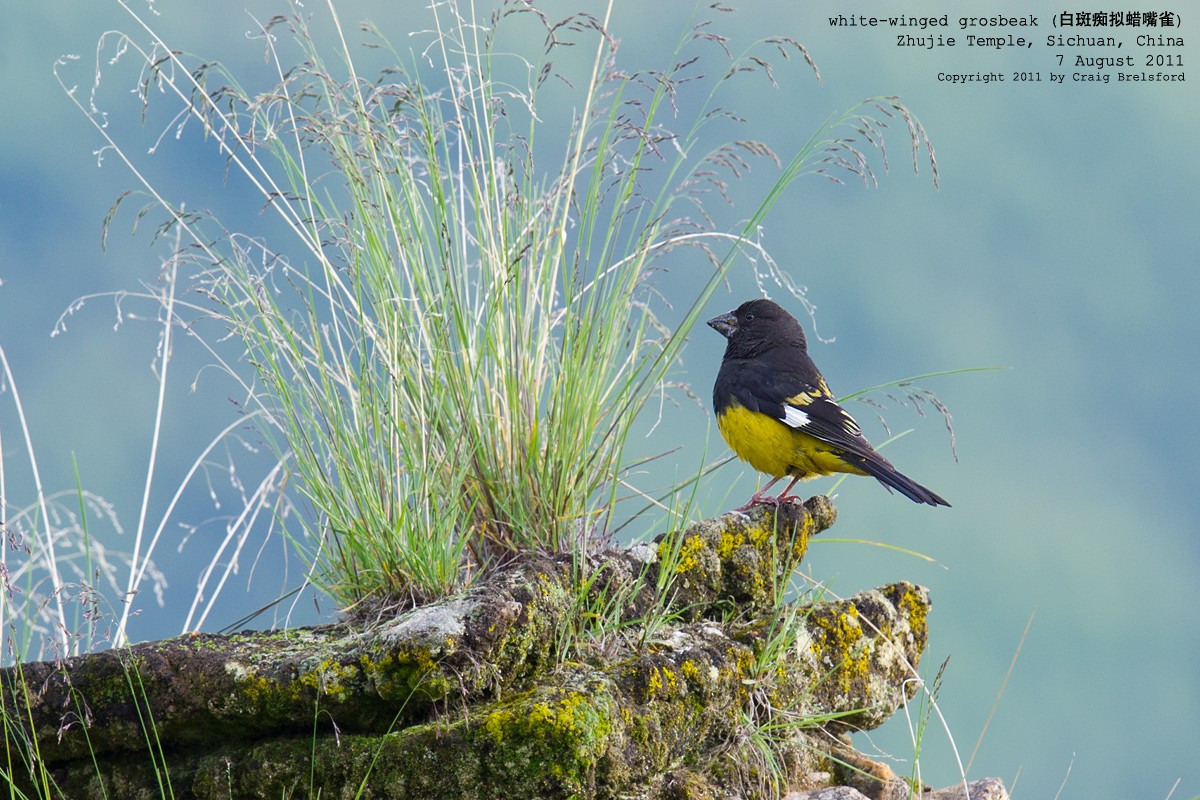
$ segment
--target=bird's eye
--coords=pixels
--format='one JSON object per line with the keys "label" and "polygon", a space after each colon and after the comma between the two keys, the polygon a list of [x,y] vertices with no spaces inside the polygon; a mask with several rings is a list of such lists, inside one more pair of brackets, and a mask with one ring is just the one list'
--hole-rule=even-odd
{"label": "bird's eye", "polygon": [[755,319],[755,315],[751,313],[746,315],[746,321],[751,321]]}

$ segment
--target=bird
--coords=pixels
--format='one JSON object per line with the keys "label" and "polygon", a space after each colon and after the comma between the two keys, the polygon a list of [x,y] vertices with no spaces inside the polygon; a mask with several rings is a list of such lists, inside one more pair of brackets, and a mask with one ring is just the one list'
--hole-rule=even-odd
{"label": "bird", "polygon": [[[837,401],[807,351],[807,341],[801,324],[785,309],[769,299],[755,299],[743,303],[736,309],[707,321],[708,325],[726,338],[726,347],[713,389],[713,405],[721,435],[736,455],[755,469],[773,478],[737,510],[742,512],[760,504],[780,504],[798,501],[788,494],[799,481],[836,473],[866,475],[917,503],[949,507],[948,501],[900,472],[870,445],[855,420]],[[776,498],[766,494],[779,480],[789,476],[793,479]]]}

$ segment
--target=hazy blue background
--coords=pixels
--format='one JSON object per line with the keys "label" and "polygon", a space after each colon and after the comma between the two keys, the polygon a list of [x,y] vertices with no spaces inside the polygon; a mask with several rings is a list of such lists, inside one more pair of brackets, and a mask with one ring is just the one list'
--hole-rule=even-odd
{"label": "hazy blue background", "polygon": [[[887,29],[829,29],[830,2],[785,11],[776,3],[746,3],[740,14],[716,16],[736,51],[761,35],[790,35],[807,44],[825,79],[819,86],[801,64],[779,69],[780,90],[747,80],[734,108],[753,122],[745,132],[788,154],[827,116],[871,95],[899,94],[923,121],[937,149],[942,189],[913,174],[902,130],[890,140],[892,172],[873,190],[810,179],[794,185],[766,223],[765,243],[815,301],[821,334],[837,341],[811,347],[836,391],[848,392],[894,378],[956,367],[1003,365],[1012,369],[928,381],[954,413],[959,459],[955,464],[941,423],[895,407],[886,414],[892,430],[917,429],[887,451],[899,467],[951,500],[953,509],[917,507],[863,479],[841,486],[836,536],[880,541],[930,554],[938,564],[859,544],[815,544],[808,569],[840,595],[904,577],[930,586],[935,603],[926,671],[950,657],[940,701],[964,761],[972,752],[1031,613],[1033,626],[969,774],[1002,776],[1020,799],[1080,796],[1167,798],[1200,794],[1200,601],[1195,398],[1199,395],[1200,181],[1200,96],[1195,84],[1076,84],[1043,44],[1057,8],[1031,2],[1004,10],[1040,16],[1033,50],[1005,51],[960,47],[933,51],[899,48]],[[49,335],[59,314],[78,296],[154,282],[167,248],[128,235],[132,215],[126,212],[102,253],[100,223],[117,194],[134,183],[112,155],[97,169],[98,136],[55,83],[50,67],[60,54],[79,54],[67,81],[89,91],[101,33],[133,25],[115,4],[54,1],[7,6],[0,32],[0,281],[0,341],[16,375],[48,491],[71,488],[73,453],[84,485],[114,503],[127,532],[108,546],[128,550],[140,497],[155,398],[155,326],[127,318],[119,333],[112,300],[92,300],[58,338]],[[202,359],[182,344],[167,407],[164,459],[154,497],[154,521],[196,453],[236,412],[218,375],[202,374],[198,393],[188,390]],[[222,60],[252,85],[271,81],[242,1],[157,4],[159,31],[178,48]],[[223,528],[201,485],[178,521],[205,524],[178,553],[182,530],[172,523],[157,556],[169,582],[164,609],[143,596],[134,639],[177,634],[197,577]],[[220,168],[192,128],[181,144],[169,139],[148,168],[192,207],[212,204],[227,222],[258,219],[260,202],[235,178],[222,188]],[[629,64],[657,66],[682,27],[663,22],[665,3],[619,5],[613,26]],[[708,429],[711,453],[722,452],[707,410],[685,404],[668,411],[655,443],[678,441],[689,447],[655,468],[686,475]],[[218,630],[297,577],[278,575],[279,545],[263,551],[251,598],[244,595],[252,552],[207,627]],[[408,31],[427,27],[423,3],[341,3],[346,19],[373,18],[402,46]],[[11,507],[32,501],[10,393],[0,395],[0,420]],[[702,327],[687,350],[686,375],[706,401],[722,340]],[[139,154],[162,128],[140,130],[124,85],[105,86],[115,125]],[[733,463],[715,477],[705,512],[718,513],[753,490],[754,476]],[[1042,83],[953,86],[937,80],[937,72],[1040,70]],[[958,774],[945,736],[935,732],[925,747],[925,779],[944,786]],[[775,176],[762,163],[736,194],[738,218]],[[686,297],[688,272],[705,266],[693,256],[663,278],[668,296]],[[911,753],[902,719],[873,738],[898,757]],[[744,277],[710,306],[715,315],[754,293]],[[977,13],[945,0],[904,9],[922,15]],[[872,439],[885,438],[870,409],[856,411]],[[864,1],[845,13],[884,13],[896,4]],[[265,0],[251,4],[260,20],[285,7]],[[303,598],[297,620],[314,618],[312,597]],[[1067,74],[1064,86],[1047,82],[1051,70]],[[225,493],[228,481],[214,468],[213,485]]]}

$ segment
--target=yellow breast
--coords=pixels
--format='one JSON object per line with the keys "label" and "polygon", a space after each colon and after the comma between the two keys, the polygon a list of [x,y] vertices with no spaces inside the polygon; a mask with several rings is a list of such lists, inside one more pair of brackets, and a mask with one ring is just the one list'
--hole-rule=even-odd
{"label": "yellow breast", "polygon": [[757,470],[777,478],[787,475],[804,479],[841,472],[866,474],[861,470],[843,461],[836,450],[830,445],[767,415],[751,411],[733,403],[718,418],[718,426],[726,442],[737,455]]}

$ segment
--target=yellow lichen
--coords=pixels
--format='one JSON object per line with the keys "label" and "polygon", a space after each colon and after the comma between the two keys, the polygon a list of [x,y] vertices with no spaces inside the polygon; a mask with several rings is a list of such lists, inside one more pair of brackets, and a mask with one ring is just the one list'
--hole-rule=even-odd
{"label": "yellow lichen", "polygon": [[669,667],[663,667],[662,673],[666,687],[669,691],[674,691],[678,684],[678,679],[675,672]]}
{"label": "yellow lichen", "polygon": [[762,545],[768,541],[771,537],[771,532],[765,527],[760,525],[752,527],[748,531],[747,536],[750,542],[757,547]]}
{"label": "yellow lichen", "polygon": [[352,684],[360,679],[361,675],[358,667],[354,665],[343,665],[335,661],[324,660],[316,668],[298,676],[297,683],[316,692],[317,694],[339,702],[349,699],[352,693]]}
{"label": "yellow lichen", "polygon": [[645,684],[645,692],[648,699],[665,692],[673,696],[678,684],[678,675],[668,666],[655,666],[651,668]]}
{"label": "yellow lichen", "polygon": [[925,640],[927,636],[927,621],[928,605],[918,593],[917,586],[907,585],[897,605],[898,609],[907,619],[913,638],[919,642]]}
{"label": "yellow lichen", "polygon": [[833,670],[832,677],[837,680],[839,689],[846,693],[857,683],[866,679],[870,671],[870,648],[864,640],[857,607],[851,604],[810,616],[809,621],[810,628],[815,627],[822,635],[814,637],[810,647],[816,656]]}
{"label": "yellow lichen", "polygon": [[723,559],[729,558],[734,552],[738,548],[744,544],[745,538],[739,533],[727,529],[721,532],[720,540],[717,547],[717,553]]}
{"label": "yellow lichen", "polygon": [[663,685],[659,670],[655,666],[651,671],[646,683],[646,692],[647,696],[652,697],[662,691]]}
{"label": "yellow lichen", "polygon": [[[689,535],[684,538],[679,550],[676,571],[679,575],[697,569],[700,562],[697,554],[704,551],[706,544],[702,536],[696,535]],[[670,547],[670,538],[663,540],[659,548],[659,559],[665,559],[666,554],[662,549]]]}

